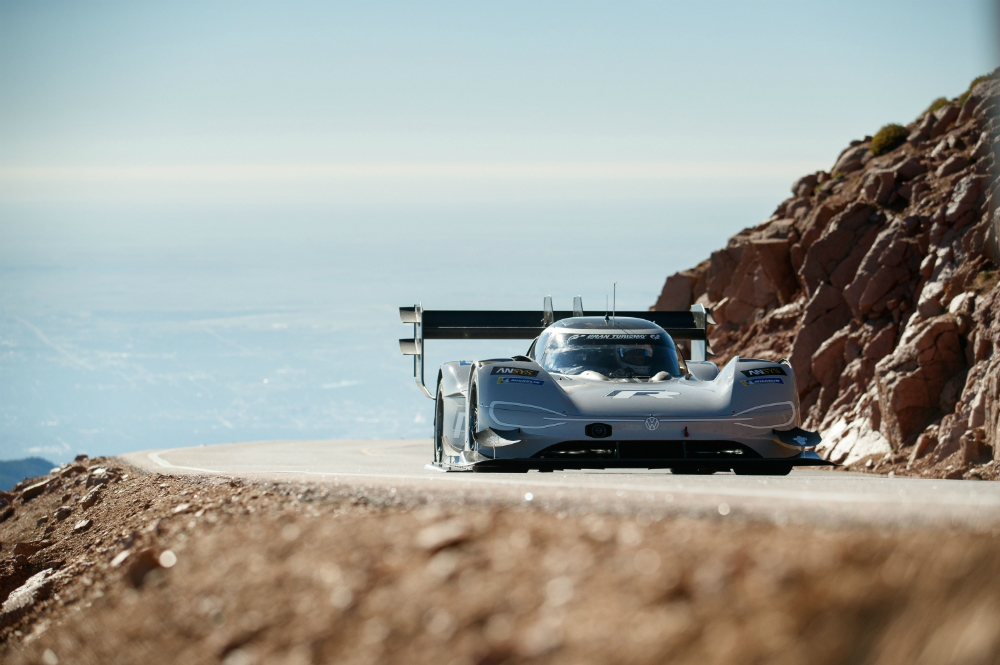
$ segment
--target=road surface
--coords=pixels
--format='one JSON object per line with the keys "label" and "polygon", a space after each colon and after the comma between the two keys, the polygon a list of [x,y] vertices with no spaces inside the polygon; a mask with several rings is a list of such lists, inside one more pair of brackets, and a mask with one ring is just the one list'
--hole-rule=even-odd
{"label": "road surface", "polygon": [[146,471],[176,475],[214,475],[256,481],[302,482],[331,485],[377,498],[398,495],[429,501],[441,500],[486,503],[539,505],[553,510],[643,513],[648,517],[674,515],[711,516],[718,519],[754,518],[778,522],[912,526],[927,525],[960,527],[1000,533],[1000,482],[914,479],[828,471],[796,469],[788,477],[760,477],[719,474],[708,476],[673,475],[667,470],[597,470],[518,474],[445,473],[426,466],[431,454],[430,440],[316,440],[253,442],[136,452],[121,456],[128,463]]}

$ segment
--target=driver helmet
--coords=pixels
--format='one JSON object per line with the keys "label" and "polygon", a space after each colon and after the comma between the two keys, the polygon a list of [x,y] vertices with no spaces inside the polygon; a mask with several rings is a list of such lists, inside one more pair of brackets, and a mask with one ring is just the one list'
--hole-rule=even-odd
{"label": "driver helmet", "polygon": [[637,373],[643,374],[648,373],[650,367],[652,363],[653,350],[651,345],[629,345],[627,346],[619,346],[616,350],[616,358],[620,366],[628,368]]}

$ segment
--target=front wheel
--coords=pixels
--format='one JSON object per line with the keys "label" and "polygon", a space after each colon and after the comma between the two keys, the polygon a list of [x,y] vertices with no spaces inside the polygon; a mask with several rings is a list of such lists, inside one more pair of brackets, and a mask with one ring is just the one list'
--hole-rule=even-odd
{"label": "front wheel", "polygon": [[477,449],[475,435],[478,429],[478,402],[477,387],[475,383],[471,382],[469,390],[469,402],[467,418],[468,427],[467,440],[468,438],[467,449],[473,451]]}
{"label": "front wheel", "polygon": [[437,386],[435,402],[434,430],[433,445],[434,445],[433,456],[434,463],[440,464],[443,460],[443,433],[444,407],[441,382],[439,381]]}

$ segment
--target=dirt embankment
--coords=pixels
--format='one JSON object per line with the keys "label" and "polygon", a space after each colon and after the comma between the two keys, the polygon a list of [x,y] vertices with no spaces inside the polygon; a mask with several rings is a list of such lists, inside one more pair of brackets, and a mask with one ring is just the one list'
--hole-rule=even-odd
{"label": "dirt embankment", "polygon": [[939,477],[1000,478],[1000,326],[1000,182],[996,175],[1000,128],[999,69],[955,101],[940,100],[908,126],[892,125],[845,148],[830,169],[803,177],[792,185],[793,196],[780,204],[771,218],[732,237],[725,247],[694,268],[669,276],[654,310],[686,309],[694,302],[712,308],[717,325],[710,331],[710,341],[723,363],[733,356],[790,359],[795,370],[805,425],[823,432],[825,454],[835,461],[878,472]]}
{"label": "dirt embankment", "polygon": [[224,480],[142,475],[111,460],[84,460],[4,496],[0,574],[0,661],[7,663],[227,663],[445,663],[478,665],[529,662],[566,663],[999,663],[1000,654],[1000,533],[928,530],[815,529],[754,523],[730,514],[711,521],[661,517],[650,514],[552,513],[539,507],[519,509],[453,504],[428,505],[394,492],[330,486],[246,485]]}

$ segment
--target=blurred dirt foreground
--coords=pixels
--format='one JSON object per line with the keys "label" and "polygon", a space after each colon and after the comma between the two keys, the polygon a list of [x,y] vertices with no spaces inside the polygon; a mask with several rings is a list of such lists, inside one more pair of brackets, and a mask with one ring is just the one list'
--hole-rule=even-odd
{"label": "blurred dirt foreground", "polygon": [[753,522],[721,506],[717,520],[654,516],[649,513],[551,512],[526,500],[523,507],[445,503],[430,505],[397,491],[317,485],[274,484],[244,485],[221,478],[182,478],[143,474],[112,460],[84,460],[0,495],[0,660],[4,663],[224,663],[228,665],[340,663],[431,663],[471,665],[531,662],[558,663],[1000,663],[1000,532],[811,527]]}

